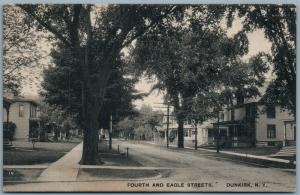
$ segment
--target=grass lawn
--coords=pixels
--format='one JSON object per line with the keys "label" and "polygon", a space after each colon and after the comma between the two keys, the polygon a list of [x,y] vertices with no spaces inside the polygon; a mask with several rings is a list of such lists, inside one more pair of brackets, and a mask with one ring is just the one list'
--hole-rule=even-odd
{"label": "grass lawn", "polygon": [[13,144],[14,148],[6,150],[3,151],[3,164],[6,165],[28,165],[39,164],[50,163],[54,162],[60,158],[77,145],[80,142],[37,142],[35,145],[35,149],[32,148],[32,144],[30,142],[22,141],[24,142],[18,141],[14,141]]}
{"label": "grass lawn", "polygon": [[29,168],[27,169],[4,169],[3,172],[3,181],[5,182],[26,181],[35,181],[40,175],[44,169],[35,168],[33,169]]}
{"label": "grass lawn", "polygon": [[134,159],[129,156],[130,157],[126,157],[126,148],[120,148],[120,151],[118,152],[115,145],[114,146],[111,150],[108,147],[108,142],[107,140],[103,140],[99,143],[98,144],[98,154],[97,158],[98,158],[97,164],[99,165],[112,166],[143,166],[138,162],[134,160]]}

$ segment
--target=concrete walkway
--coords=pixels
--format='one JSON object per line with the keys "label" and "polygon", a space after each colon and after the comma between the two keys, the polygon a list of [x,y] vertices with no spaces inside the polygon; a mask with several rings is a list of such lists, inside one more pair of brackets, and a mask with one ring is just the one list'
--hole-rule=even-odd
{"label": "concrete walkway", "polygon": [[[220,151],[220,153],[227,154],[235,156],[238,156],[243,157],[256,159],[265,160],[276,162],[284,163],[288,164],[292,163],[288,160],[282,159],[269,157],[267,156],[260,156],[248,154],[239,153],[235,152],[224,151]],[[201,148],[197,148],[200,150],[208,151],[213,152],[217,152],[214,150],[205,149]],[[292,162],[295,164],[296,164],[296,161]],[[194,148],[189,148],[192,149]]]}
{"label": "concrete walkway", "polygon": [[[292,163],[288,160],[278,158],[274,158],[269,156],[260,156],[248,154],[239,153],[235,152],[224,151],[220,151],[220,153],[227,154],[234,156],[238,156],[248,158],[263,160],[267,160],[268,161],[282,163],[289,164]],[[206,149],[202,148],[198,148],[198,150],[201,150],[211,152],[216,152],[216,150]],[[195,150],[193,147],[183,147],[186,149]],[[177,148],[177,145],[170,144],[169,146],[175,148]],[[156,145],[158,144],[151,142],[147,142],[150,144]],[[296,165],[296,161],[291,162],[295,165]]]}
{"label": "concrete walkway", "polygon": [[43,171],[37,180],[38,181],[76,181],[80,165],[79,164],[80,159],[81,159],[83,144],[81,143],[57,161],[51,164],[48,168]]}

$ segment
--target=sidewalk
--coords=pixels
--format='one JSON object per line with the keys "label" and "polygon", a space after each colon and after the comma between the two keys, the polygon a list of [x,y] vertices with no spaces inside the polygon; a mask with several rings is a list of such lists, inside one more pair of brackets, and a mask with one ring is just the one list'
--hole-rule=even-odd
{"label": "sidewalk", "polygon": [[[231,156],[239,158],[243,158],[239,160],[243,160],[254,161],[265,163],[267,164],[274,163],[272,164],[282,165],[285,167],[295,167],[296,165],[296,161],[291,162],[291,161],[283,159],[270,157],[271,156],[260,156],[248,154],[239,153],[235,152],[223,151],[219,151],[220,154],[230,155]],[[212,152],[216,153],[216,150],[206,149],[202,148],[198,148],[198,150]],[[185,147],[185,149],[194,150],[195,152],[195,148],[191,147]],[[177,148],[177,145],[170,144],[169,146],[173,148]],[[147,143],[155,145],[157,145],[156,143],[150,142],[152,143],[148,142]]]}
{"label": "sidewalk", "polygon": [[[239,153],[226,151],[219,151],[219,153],[227,154],[237,156],[248,158],[258,159],[262,160],[266,160],[275,162],[284,163],[290,164],[290,161],[288,160],[276,158],[274,158],[266,156],[260,156],[248,154]],[[206,151],[215,152],[216,152],[216,150],[212,150],[200,148],[197,149]],[[295,160],[293,163],[296,164]],[[195,149],[193,148],[188,148],[191,149]]]}
{"label": "sidewalk", "polygon": [[37,180],[38,181],[76,181],[80,165],[79,164],[80,159],[81,159],[83,145],[84,144],[80,143],[68,153],[57,161],[51,164],[48,168],[43,171]]}

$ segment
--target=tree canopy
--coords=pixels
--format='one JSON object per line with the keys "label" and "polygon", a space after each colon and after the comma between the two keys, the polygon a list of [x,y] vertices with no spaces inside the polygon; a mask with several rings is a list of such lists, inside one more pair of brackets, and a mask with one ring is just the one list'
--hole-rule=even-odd
{"label": "tree canopy", "polygon": [[278,104],[287,109],[296,117],[296,6],[291,4],[273,5],[240,5],[228,6],[223,9],[227,11],[225,14],[229,20],[228,25],[230,26],[235,17],[243,18],[243,30],[249,32],[253,31],[256,29],[263,29],[266,38],[272,43],[271,53],[272,51],[272,66],[275,76],[268,88],[265,96],[263,100],[268,103],[273,104]]}
{"label": "tree canopy", "polygon": [[[248,52],[248,40],[245,32],[240,32],[231,38],[227,36],[218,23],[219,19],[215,18],[216,23],[202,23],[195,19],[201,16],[191,15],[184,24],[173,21],[165,21],[165,25],[157,28],[137,40],[136,47],[131,50],[134,57],[134,62],[140,70],[150,76],[157,75],[158,83],[155,87],[165,90],[169,96],[169,100],[174,107],[178,123],[178,146],[183,148],[183,122],[188,116],[198,120],[203,120],[216,115],[224,105],[233,105],[234,99],[238,96],[242,96],[246,98],[260,95],[258,88],[262,86],[264,82],[264,75],[268,69],[269,56],[265,54],[261,53],[249,60],[249,62],[243,62],[240,58]],[[194,112],[190,109],[193,108]]]}
{"label": "tree canopy", "polygon": [[170,17],[180,17],[180,11],[184,6],[168,5],[114,5],[114,4],[99,6],[95,5],[71,4],[67,5],[61,4],[53,4],[25,5],[18,5],[27,13],[26,22],[40,30],[51,34],[49,38],[55,39],[64,48],[69,50],[74,61],[71,65],[80,67],[81,73],[78,78],[80,82],[81,100],[80,104],[82,120],[82,126],[84,130],[84,139],[82,161],[83,164],[96,164],[98,121],[98,117],[104,101],[106,90],[110,76],[119,59],[123,49],[128,46],[134,40],[157,25],[161,21],[165,18]]}
{"label": "tree canopy", "polygon": [[37,71],[36,67],[39,66],[40,59],[46,56],[42,51],[38,43],[41,38],[41,35],[39,35],[28,25],[24,24],[24,20],[26,16],[23,10],[15,6],[11,5],[5,5],[3,9],[3,86],[4,92],[18,94],[22,88],[21,82],[22,84],[26,81],[32,82],[33,78],[37,75]]}
{"label": "tree canopy", "polygon": [[[50,66],[49,68],[44,70],[44,80],[42,83],[43,90],[40,94],[45,97],[45,101],[51,105],[55,105],[64,108],[67,112],[78,115],[77,120],[79,126],[82,120],[80,102],[81,104],[81,93],[80,80],[79,80],[81,72],[79,67],[72,67],[73,61],[70,54],[67,50],[61,49],[59,50],[53,50],[51,55],[53,60],[54,66]],[[117,65],[114,68],[109,79],[106,93],[104,99],[103,105],[99,114],[99,128],[109,128],[109,116],[113,114],[114,122],[120,120],[126,116],[134,113],[134,107],[132,104],[133,100],[142,96],[133,88],[137,80],[130,75],[129,69],[127,69],[125,62],[119,60]]]}

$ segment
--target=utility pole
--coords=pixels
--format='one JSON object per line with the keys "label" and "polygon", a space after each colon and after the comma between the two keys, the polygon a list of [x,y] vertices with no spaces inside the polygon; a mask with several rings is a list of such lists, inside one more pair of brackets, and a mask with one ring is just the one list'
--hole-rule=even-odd
{"label": "utility pole", "polygon": [[[157,108],[167,108],[167,114],[162,116],[167,116],[167,127],[166,134],[167,148],[169,148],[169,125],[170,121],[169,123],[170,119],[170,103],[168,100],[167,105],[167,107],[154,107]],[[165,103],[154,103],[157,104],[164,104],[165,106]]]}
{"label": "utility pole", "polygon": [[168,101],[167,108],[167,129],[166,133],[167,143],[167,148],[169,148],[169,111],[170,105]]}
{"label": "utility pole", "polygon": [[219,153],[220,147],[220,129],[219,125],[220,119],[219,114],[218,112],[217,126],[217,142],[216,147],[217,153]]}
{"label": "utility pole", "polygon": [[109,137],[109,148],[111,151],[112,147],[112,113],[110,116],[110,124]]}
{"label": "utility pole", "polygon": [[198,142],[197,138],[198,134],[197,125],[197,121],[195,121],[195,150],[197,150],[197,143],[198,145],[197,141]]}

